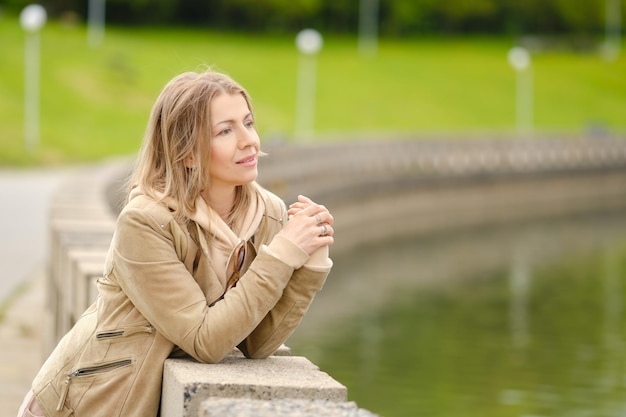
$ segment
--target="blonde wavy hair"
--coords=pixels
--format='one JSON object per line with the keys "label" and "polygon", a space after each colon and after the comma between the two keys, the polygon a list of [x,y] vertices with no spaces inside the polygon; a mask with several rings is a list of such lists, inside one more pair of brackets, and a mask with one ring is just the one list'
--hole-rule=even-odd
{"label": "blonde wavy hair", "polygon": [[[153,106],[133,173],[130,178],[128,194],[137,186],[146,194],[157,200],[171,199],[175,201],[174,216],[180,221],[186,221],[195,210],[195,202],[201,191],[207,188],[209,183],[209,165],[211,133],[210,103],[217,97],[223,94],[240,94],[246,101],[248,107],[253,114],[251,97],[243,87],[227,75],[211,70],[200,72],[185,72],[175,77],[164,87]],[[255,182],[237,187],[234,207],[230,215],[230,220],[237,218],[243,211],[257,189]],[[196,163],[193,169],[187,166],[186,161],[191,155]]]}

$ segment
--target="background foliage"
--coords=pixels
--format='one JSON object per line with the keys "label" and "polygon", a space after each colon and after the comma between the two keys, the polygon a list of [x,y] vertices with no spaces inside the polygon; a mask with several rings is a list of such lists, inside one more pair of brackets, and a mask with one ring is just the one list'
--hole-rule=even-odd
{"label": "background foliage", "polygon": [[[502,8],[506,1],[475,0],[471,9],[451,0],[458,8],[431,0],[431,9],[416,10],[414,3],[426,5],[425,0],[381,2],[383,22],[391,22],[390,13],[395,13],[394,23],[413,36],[381,36],[377,54],[369,56],[360,55],[356,33],[350,33],[356,26],[355,6],[358,1],[295,0],[287,6],[278,1],[258,0],[252,6],[250,0],[209,1],[211,16],[201,4],[182,1],[107,2],[107,23],[105,40],[99,47],[89,47],[83,14],[87,1],[51,1],[50,19],[41,32],[41,138],[36,152],[24,148],[24,35],[17,18],[23,0],[11,0],[1,3],[0,26],[0,165],[52,164],[99,159],[103,157],[136,152],[154,99],[165,83],[176,74],[209,65],[226,72],[246,86],[254,98],[259,131],[265,141],[293,140],[298,68],[302,62],[294,44],[295,33],[303,27],[296,23],[311,18],[337,28],[336,32],[322,31],[325,43],[316,61],[317,73],[314,118],[315,140],[350,140],[371,137],[483,137],[488,134],[509,137],[515,133],[515,73],[505,59],[510,48],[522,42],[531,47],[534,106],[533,127],[538,135],[624,134],[626,127],[623,111],[626,101],[626,55],[607,62],[600,53],[603,36],[590,29],[580,49],[570,36],[546,36],[524,37],[512,33],[499,35],[419,34],[436,11],[458,16],[447,28],[459,28],[468,16],[482,16]],[[534,0],[528,0],[517,5],[530,16]],[[160,14],[169,11],[168,24],[153,24]],[[536,17],[536,27],[549,20],[548,14]],[[214,24],[198,23],[221,16],[225,19]],[[587,0],[586,7],[600,9],[600,3]],[[180,24],[188,16],[199,25]],[[261,30],[274,18],[277,23],[269,30]],[[138,16],[149,3],[151,14]],[[134,21],[135,14],[142,25],[121,23]],[[568,10],[575,17],[575,7]]]}
{"label": "background foliage", "polygon": [[[606,0],[379,0],[380,20],[380,32],[384,35],[401,35],[431,33],[551,33],[556,34],[565,33],[583,36],[601,33],[604,29]],[[121,24],[191,24],[219,28],[242,29],[256,31],[286,32],[306,26],[329,32],[340,33],[354,33],[358,28],[359,0],[114,0],[107,0],[106,5],[107,22]],[[84,0],[40,0],[41,4],[48,9],[53,16],[77,16],[84,19],[88,2]],[[6,0],[0,3],[8,10],[16,12],[32,1],[28,0]],[[622,7],[622,21],[626,20],[626,7]]]}

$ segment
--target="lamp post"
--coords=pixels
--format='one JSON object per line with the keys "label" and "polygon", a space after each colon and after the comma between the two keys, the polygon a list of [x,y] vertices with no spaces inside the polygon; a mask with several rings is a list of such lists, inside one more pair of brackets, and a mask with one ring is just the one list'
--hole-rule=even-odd
{"label": "lamp post", "polygon": [[105,27],[105,0],[88,0],[88,25],[87,29],[88,43],[89,47],[97,47],[101,45],[104,39]]}
{"label": "lamp post", "polygon": [[524,47],[512,47],[508,53],[508,59],[509,63],[516,72],[516,125],[518,134],[531,133],[533,125],[533,81],[531,65],[531,58],[529,53]]}
{"label": "lamp post", "polygon": [[605,40],[602,51],[604,59],[608,61],[614,61],[619,57],[621,50],[621,0],[606,0],[605,5]]}
{"label": "lamp post", "polygon": [[24,118],[25,122],[25,140],[26,146],[29,150],[33,150],[37,147],[39,140],[39,79],[40,75],[39,62],[40,47],[39,32],[47,20],[47,14],[44,8],[37,4],[32,4],[24,8],[20,14],[20,24],[26,33],[25,42],[25,108],[25,114]]}
{"label": "lamp post", "polygon": [[297,81],[297,92],[296,113],[295,134],[297,139],[307,138],[311,137],[313,133],[314,117],[316,82],[316,74],[317,54],[321,48],[323,43],[323,39],[319,32],[313,29],[304,29],[297,34],[296,39],[296,45],[300,53]]}
{"label": "lamp post", "polygon": [[359,54],[366,56],[376,56],[378,49],[378,31],[379,9],[379,0],[360,0],[359,7],[359,25],[358,44]]}

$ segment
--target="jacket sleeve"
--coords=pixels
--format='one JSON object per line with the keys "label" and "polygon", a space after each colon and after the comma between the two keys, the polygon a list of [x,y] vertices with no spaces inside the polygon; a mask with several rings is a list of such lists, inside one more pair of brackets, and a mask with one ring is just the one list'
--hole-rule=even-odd
{"label": "jacket sleeve", "polygon": [[[323,286],[332,266],[332,262],[329,257],[329,247],[323,247],[319,249],[309,257],[298,256],[299,251],[306,255],[298,246],[290,242],[280,245],[281,240],[288,240],[276,235],[270,245],[262,247],[262,252],[270,254],[274,257],[287,260],[294,271],[292,276],[284,290],[281,298],[254,330],[238,347],[248,358],[265,358],[277,350],[287,339],[301,322],[316,294]],[[299,264],[298,259],[303,259]]]}
{"label": "jacket sleeve", "polygon": [[224,299],[209,308],[204,294],[177,254],[176,233],[172,233],[172,229],[179,226],[172,218],[169,223],[163,223],[147,214],[145,210],[131,208],[124,211],[118,220],[115,240],[113,269],[119,285],[137,309],[162,335],[199,361],[210,363],[218,362],[254,330],[280,299],[294,271],[293,267],[279,260],[268,251],[260,252],[234,288],[227,292]]}
{"label": "jacket sleeve", "polygon": [[265,358],[277,350],[295,330],[302,320],[316,294],[322,287],[331,268],[311,268],[305,266],[295,270],[280,299],[249,336],[238,346],[245,356],[251,358]]}

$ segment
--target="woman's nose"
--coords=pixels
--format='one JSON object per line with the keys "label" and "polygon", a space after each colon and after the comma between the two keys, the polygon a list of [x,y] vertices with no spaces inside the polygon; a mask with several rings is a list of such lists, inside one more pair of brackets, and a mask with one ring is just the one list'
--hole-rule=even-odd
{"label": "woman's nose", "polygon": [[248,146],[255,145],[259,140],[256,130],[245,127],[240,130],[239,141],[240,146],[243,148]]}

